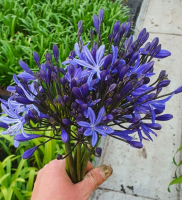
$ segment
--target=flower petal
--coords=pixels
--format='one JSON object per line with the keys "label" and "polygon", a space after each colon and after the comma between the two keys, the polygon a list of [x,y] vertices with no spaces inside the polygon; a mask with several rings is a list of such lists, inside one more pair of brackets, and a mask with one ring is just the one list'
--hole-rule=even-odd
{"label": "flower petal", "polygon": [[91,123],[91,124],[95,124],[95,120],[96,120],[95,114],[91,107],[89,107],[88,110],[88,116]]}
{"label": "flower petal", "polygon": [[92,56],[92,55],[87,47],[88,46],[83,46],[83,51],[85,54],[87,58],[93,65],[94,66],[96,66],[96,64],[93,57]]}
{"label": "flower petal", "polygon": [[16,136],[15,134],[14,140],[22,142],[24,141],[28,141],[32,139],[34,139],[40,137],[41,137],[41,135],[35,134],[27,134],[28,137],[24,137],[23,134],[17,134]]}
{"label": "flower petal", "polygon": [[82,121],[77,122],[78,125],[84,127],[90,127],[90,124],[88,122]]}
{"label": "flower petal", "polygon": [[18,75],[16,75],[20,78],[25,78],[27,82],[28,81],[35,80],[35,77],[32,75],[26,72],[22,72]]}
{"label": "flower petal", "polygon": [[159,53],[154,57],[157,58],[164,58],[170,56],[171,54],[168,50],[162,49],[161,49]]}
{"label": "flower petal", "polygon": [[75,59],[74,57],[73,61],[78,64],[85,67],[95,70],[95,67],[94,67],[85,61],[83,60]]}
{"label": "flower petal", "polygon": [[14,147],[17,148],[18,148],[19,145],[19,141],[14,140]]}
{"label": "flower petal", "polygon": [[98,136],[96,132],[95,131],[91,131],[93,132],[92,135],[92,143],[91,141],[93,148],[96,144],[98,139]]}
{"label": "flower petal", "polygon": [[152,116],[152,123],[155,123],[155,120],[156,116],[152,106],[150,105],[151,112]]}
{"label": "flower petal", "polygon": [[114,132],[115,131],[111,128],[107,126],[97,126],[96,128],[95,126],[95,131],[99,132],[101,135],[106,136],[108,134],[110,134]]}
{"label": "flower petal", "polygon": [[75,52],[78,57],[80,56],[80,49],[78,43],[75,43],[74,48]]}
{"label": "flower petal", "polygon": [[87,128],[84,133],[85,136],[90,136],[94,133],[93,132],[91,128]]}
{"label": "flower petal", "polygon": [[128,141],[128,143],[129,143],[131,147],[138,148],[142,148],[143,146],[144,145],[140,142],[136,141]]}
{"label": "flower petal", "polygon": [[15,86],[8,86],[7,89],[8,92],[15,92],[16,91]]}
{"label": "flower petal", "polygon": [[19,64],[21,67],[23,69],[28,73],[32,75],[33,75],[33,73],[30,69],[26,64],[24,61],[20,60],[19,59]]}
{"label": "flower petal", "polygon": [[95,122],[96,125],[100,122],[102,117],[105,112],[105,110],[104,105],[100,110],[98,114],[97,119]]}
{"label": "flower petal", "polygon": [[97,51],[96,54],[96,63],[99,67],[99,63],[104,54],[105,50],[105,45],[101,45]]}

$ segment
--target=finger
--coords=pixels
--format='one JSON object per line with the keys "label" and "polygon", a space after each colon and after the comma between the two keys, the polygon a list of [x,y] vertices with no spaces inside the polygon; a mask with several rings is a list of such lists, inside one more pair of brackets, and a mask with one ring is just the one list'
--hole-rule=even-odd
{"label": "finger", "polygon": [[89,161],[87,165],[86,172],[86,173],[93,169],[94,168],[91,162]]}
{"label": "finger", "polygon": [[39,187],[41,183],[41,181],[42,175],[47,165],[46,165],[40,170],[39,171],[37,175],[36,180],[37,181],[35,181],[32,195],[31,200],[35,200],[37,197],[39,189]]}
{"label": "finger", "polygon": [[76,187],[78,187],[78,191],[80,191],[82,192],[81,196],[84,197],[89,197],[91,193],[107,179],[112,174],[113,170],[111,166],[109,165],[102,165],[95,168],[88,172],[84,178],[80,183],[76,184]]}

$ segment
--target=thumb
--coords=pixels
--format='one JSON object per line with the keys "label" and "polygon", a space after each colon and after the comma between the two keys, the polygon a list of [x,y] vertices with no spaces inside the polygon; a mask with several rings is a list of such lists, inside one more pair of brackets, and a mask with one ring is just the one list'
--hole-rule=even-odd
{"label": "thumb", "polygon": [[101,165],[97,167],[88,172],[85,176],[83,180],[79,183],[78,182],[78,186],[80,190],[86,194],[81,194],[85,196],[90,196],[91,193],[107,179],[112,174],[113,170],[111,166],[109,165]]}

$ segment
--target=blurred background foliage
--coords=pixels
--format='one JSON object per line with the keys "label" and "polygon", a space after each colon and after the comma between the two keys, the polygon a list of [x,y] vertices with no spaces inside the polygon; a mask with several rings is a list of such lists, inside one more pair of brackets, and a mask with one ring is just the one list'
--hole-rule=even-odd
{"label": "blurred background foliage", "polygon": [[83,28],[84,32],[82,36],[84,41],[87,42],[90,40],[89,33],[90,28],[93,28],[93,24],[92,20],[93,14],[97,14],[102,7],[105,13],[104,16],[104,22],[102,25],[102,32],[103,44],[107,39],[108,33],[111,33],[111,28],[116,21],[119,20],[123,22],[127,20],[128,7],[122,5],[122,0],[117,0],[113,2],[110,0],[36,0],[1,0],[0,3],[0,85],[10,85],[13,73],[19,73],[21,69],[18,64],[19,59],[24,60],[29,66],[32,69],[37,68],[33,60],[33,51],[36,51],[40,55],[41,62],[45,62],[45,53],[51,51],[53,44],[57,44],[60,52],[60,62],[65,60],[68,56],[70,52],[74,48],[74,44],[77,40],[77,24],[79,20],[83,20]]}

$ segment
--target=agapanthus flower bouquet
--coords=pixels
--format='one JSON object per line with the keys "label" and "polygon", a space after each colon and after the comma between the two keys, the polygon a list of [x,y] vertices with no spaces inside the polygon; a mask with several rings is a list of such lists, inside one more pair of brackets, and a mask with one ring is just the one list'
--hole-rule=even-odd
{"label": "agapanthus flower bouquet", "polygon": [[[66,170],[73,183],[79,182],[83,179],[86,172],[86,167],[91,155],[100,156],[102,149],[98,147],[101,138],[106,136],[116,138],[135,148],[143,148],[142,140],[153,140],[152,137],[157,135],[154,131],[162,128],[158,121],[166,121],[174,117],[170,114],[163,114],[165,107],[165,103],[171,99],[174,95],[182,91],[181,87],[165,95],[160,95],[161,91],[170,84],[165,70],[161,71],[153,83],[150,78],[155,75],[153,58],[161,59],[170,56],[170,52],[162,49],[157,37],[151,42],[144,44],[150,36],[145,28],[140,32],[136,41],[133,41],[133,36],[130,36],[130,32],[131,23],[124,23],[120,24],[120,21],[115,22],[112,33],[108,35],[108,44],[102,44],[101,30],[104,13],[103,9],[101,9],[98,17],[94,14],[93,19],[95,30],[90,29],[90,42],[86,44],[82,41],[81,36],[83,30],[82,21],[78,21],[78,40],[66,61],[59,65],[59,53],[57,45],[53,45],[54,62],[50,53],[45,54],[46,62],[41,64],[38,54],[34,51],[33,56],[38,69],[35,73],[21,60],[18,62],[24,71],[18,75],[14,74],[13,79],[16,85],[6,88],[12,93],[7,102],[1,99],[1,106],[4,114],[0,118],[0,126],[7,129],[0,134],[7,134],[14,135],[14,144],[17,148],[20,142],[26,141],[42,137],[47,138],[47,141],[24,152],[22,157],[25,159],[30,158],[38,148],[41,145],[53,139],[63,141],[65,145],[65,156],[59,155],[59,159],[66,159]],[[45,134],[33,134],[30,132],[43,130]],[[46,135],[46,131],[52,129],[52,137]],[[31,126],[33,122],[36,126]]]}

